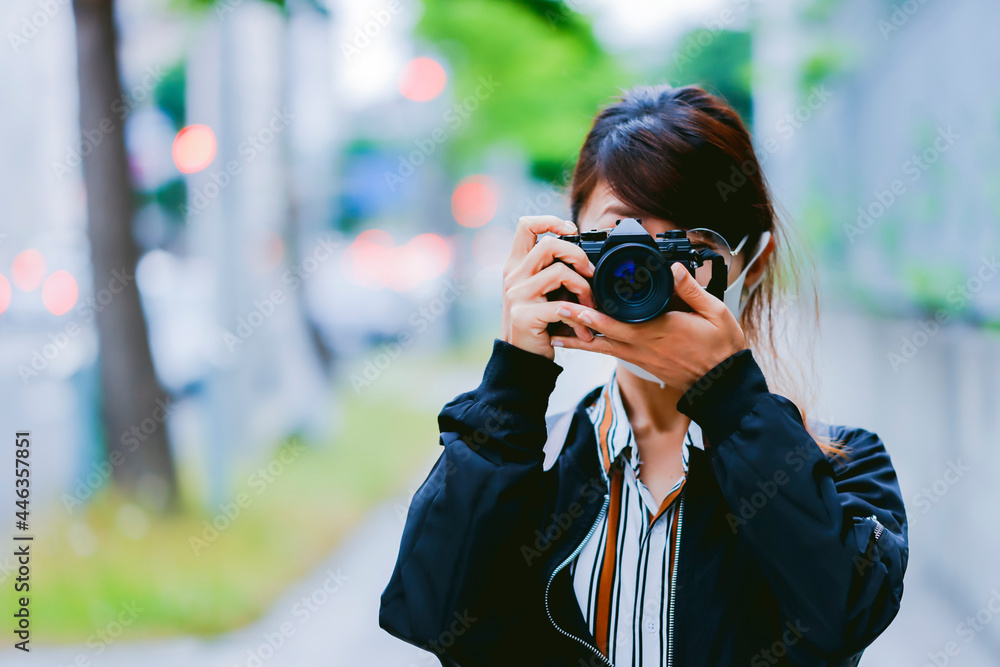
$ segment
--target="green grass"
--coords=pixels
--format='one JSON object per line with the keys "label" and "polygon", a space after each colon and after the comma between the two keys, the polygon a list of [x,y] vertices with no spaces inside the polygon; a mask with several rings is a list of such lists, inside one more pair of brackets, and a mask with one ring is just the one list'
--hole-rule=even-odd
{"label": "green grass", "polygon": [[[233,495],[243,490],[251,500],[232,523],[196,555],[189,539],[202,534],[204,520],[215,514],[188,508],[171,517],[149,517],[148,528],[137,540],[123,534],[118,518],[123,511],[134,516],[140,511],[112,489],[106,489],[73,517],[61,512],[40,519],[33,548],[31,592],[32,639],[39,644],[86,642],[97,630],[108,627],[127,604],[133,603],[142,610],[125,631],[128,639],[178,635],[210,635],[236,628],[257,618],[286,587],[318,565],[377,502],[407,488],[416,473],[426,469],[438,446],[435,413],[405,408],[386,391],[373,389],[359,397],[349,390],[343,394],[341,431],[335,442],[303,449],[260,493],[243,474],[233,482]],[[96,550],[85,556],[79,554],[80,535],[96,537]],[[9,619],[14,609],[13,593],[0,597],[0,610]],[[2,586],[10,592],[13,587],[10,577]]]}

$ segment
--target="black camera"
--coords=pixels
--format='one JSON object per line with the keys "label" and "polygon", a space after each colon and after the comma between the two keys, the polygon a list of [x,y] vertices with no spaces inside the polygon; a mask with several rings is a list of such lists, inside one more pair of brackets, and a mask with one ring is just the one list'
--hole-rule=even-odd
{"label": "black camera", "polygon": [[[694,245],[685,230],[672,230],[652,236],[642,225],[640,219],[626,218],[616,221],[616,227],[610,230],[592,231],[558,237],[581,247],[595,267],[594,276],[589,280],[597,310],[624,322],[637,323],[653,319],[667,310],[674,293],[674,281],[670,265],[679,261],[693,275],[698,267],[710,263],[712,273],[706,289],[721,300],[727,284],[728,267],[724,257],[706,244]],[[549,300],[577,301],[576,296],[562,285],[558,290],[546,294]],[[572,331],[563,322],[549,324],[549,332],[557,335]],[[689,310],[682,302],[674,304],[671,310]]]}

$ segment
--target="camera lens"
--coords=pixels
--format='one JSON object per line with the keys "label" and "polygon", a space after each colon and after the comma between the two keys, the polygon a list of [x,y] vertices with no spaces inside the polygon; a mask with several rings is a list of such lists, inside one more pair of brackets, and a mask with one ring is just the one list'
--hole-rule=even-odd
{"label": "camera lens", "polygon": [[647,300],[653,293],[649,271],[631,259],[626,259],[618,264],[613,271],[614,281],[613,286],[616,296],[624,302],[633,305],[638,305]]}
{"label": "camera lens", "polygon": [[622,321],[634,323],[652,319],[664,311],[673,291],[673,278],[668,265],[659,252],[646,245],[635,243],[628,243],[615,247],[601,256],[596,268],[592,285],[597,307],[604,312]]}

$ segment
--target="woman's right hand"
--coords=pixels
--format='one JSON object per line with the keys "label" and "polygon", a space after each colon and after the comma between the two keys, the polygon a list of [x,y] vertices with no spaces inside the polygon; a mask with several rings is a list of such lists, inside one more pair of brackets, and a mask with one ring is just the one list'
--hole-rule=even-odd
{"label": "woman's right hand", "polygon": [[581,247],[549,235],[537,242],[537,236],[546,232],[565,235],[578,233],[574,223],[550,215],[521,217],[516,228],[511,251],[504,267],[502,309],[502,340],[524,350],[554,359],[554,352],[547,329],[548,323],[562,321],[570,325],[579,338],[589,341],[594,338],[589,329],[573,319],[565,301],[549,301],[545,295],[563,286],[576,295],[580,303],[592,308],[595,306],[587,278],[593,277],[594,267]]}

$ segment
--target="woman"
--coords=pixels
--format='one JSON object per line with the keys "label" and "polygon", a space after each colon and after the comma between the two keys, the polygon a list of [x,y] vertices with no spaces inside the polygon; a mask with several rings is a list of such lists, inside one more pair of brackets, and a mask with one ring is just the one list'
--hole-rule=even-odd
{"label": "woman", "polygon": [[[908,552],[905,513],[892,463],[879,437],[864,429],[812,424],[791,400],[771,391],[768,383],[789,369],[773,350],[784,238],[744,124],[726,102],[696,87],[635,88],[598,115],[580,153],[571,188],[572,223],[550,216],[521,218],[504,272],[503,327],[479,387],[450,401],[438,416],[443,452],[411,504],[394,573],[382,597],[380,625],[396,636],[433,652],[447,665],[852,665],[898,613]],[[653,235],[671,229],[711,228],[733,249],[723,301],[675,263],[675,295],[686,304],[640,324],[627,324],[596,310],[588,281],[595,270],[579,246],[551,235],[614,228],[616,221],[632,217]],[[553,357],[558,346],[609,354],[620,360],[609,382],[590,391],[566,417],[546,422],[547,402],[561,368]],[[566,287],[577,299],[548,301],[547,293]],[[567,323],[574,335],[550,335],[553,322]],[[775,368],[765,377],[757,358]]]}

